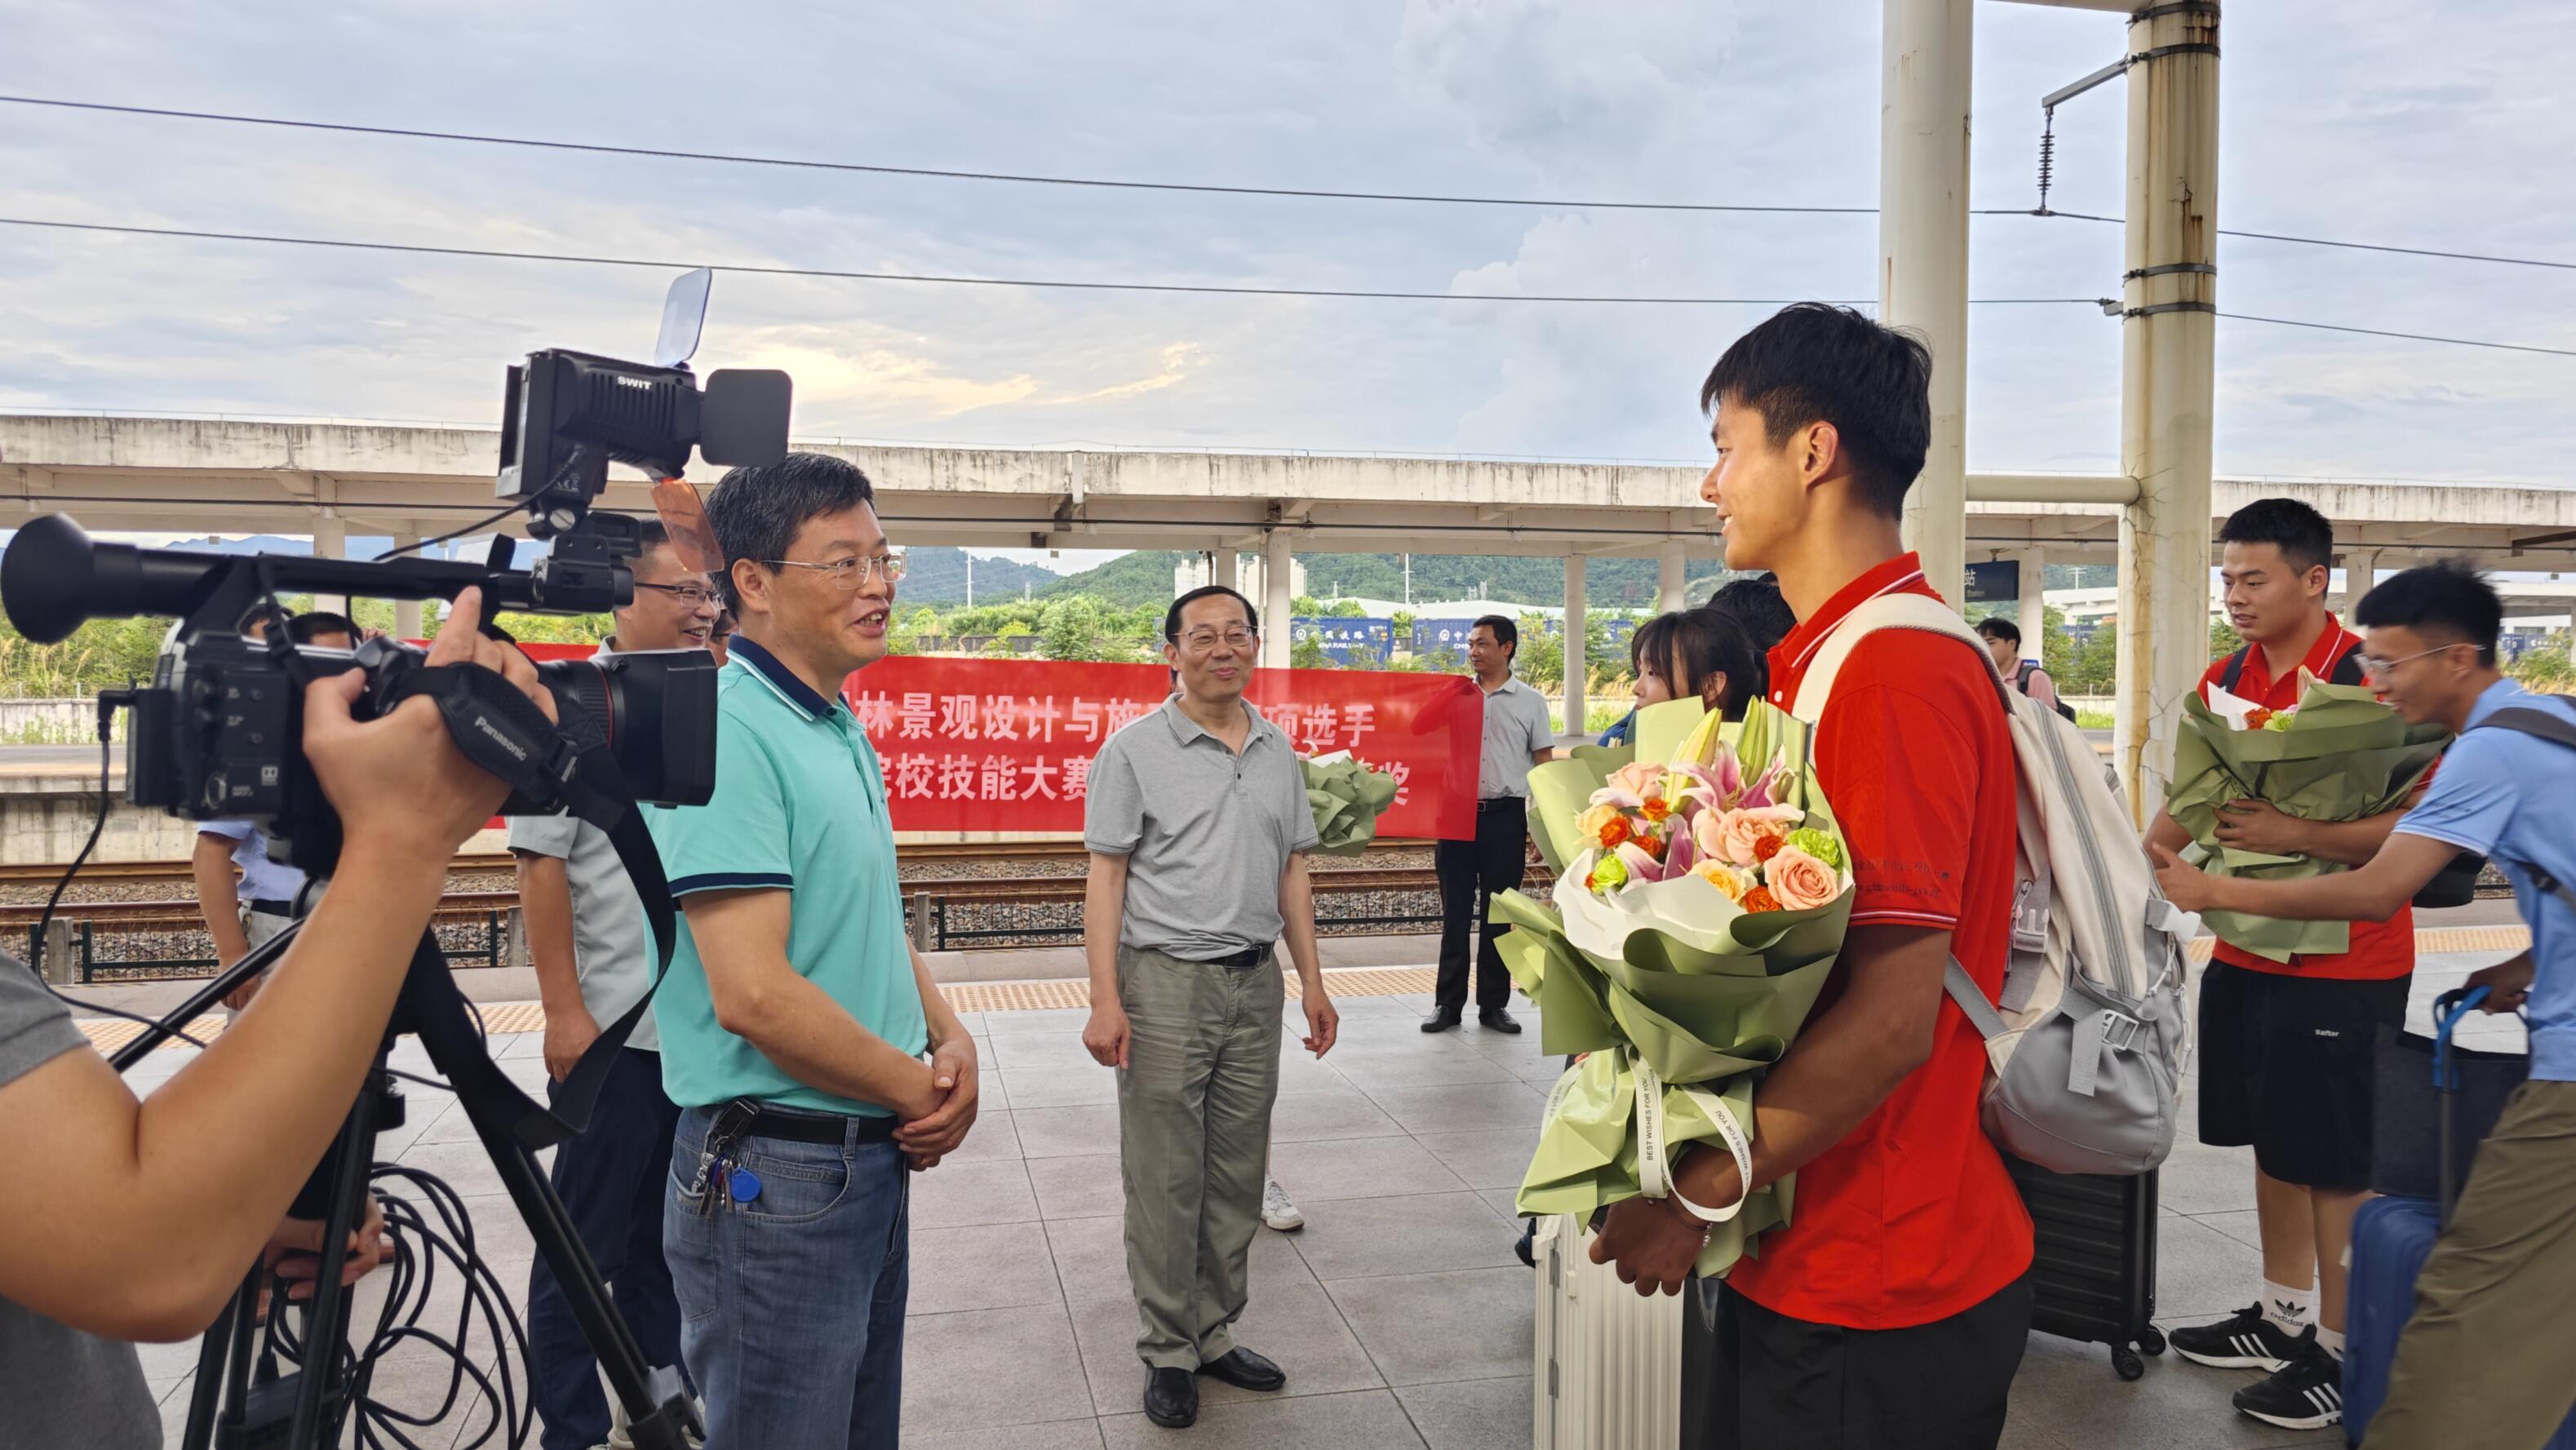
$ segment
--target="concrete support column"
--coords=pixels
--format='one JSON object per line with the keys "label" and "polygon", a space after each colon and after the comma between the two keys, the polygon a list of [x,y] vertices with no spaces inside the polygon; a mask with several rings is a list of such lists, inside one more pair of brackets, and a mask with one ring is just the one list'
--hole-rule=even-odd
{"label": "concrete support column", "polygon": [[2113,762],[2141,827],[2154,817],[2170,775],[2179,709],[2205,667],[2209,616],[2218,99],[2218,21],[2215,4],[2205,8],[2149,7],[2129,27],[2127,53],[2142,57],[2126,76],[2129,100],[2123,343],[2122,471],[2140,481],[2140,499],[2124,511],[2120,537],[2118,653]]}
{"label": "concrete support column", "polygon": [[[404,639],[417,639],[423,636],[423,601],[405,600],[395,603],[395,636]],[[396,540],[397,549],[410,549],[417,546],[421,537],[416,531],[399,535]]]}
{"label": "concrete support column", "polygon": [[1210,577],[1213,583],[1227,588],[1240,590],[1240,555],[1238,550],[1230,544],[1225,544],[1213,551]]}
{"label": "concrete support column", "polygon": [[2345,590],[2340,612],[2344,623],[2349,627],[2362,598],[2374,585],[2382,551],[2375,548],[2345,550],[2341,556],[2346,577]]}
{"label": "concrete support column", "polygon": [[1904,515],[1906,541],[1920,554],[1927,579],[1947,600],[1964,600],[1966,476],[1965,451],[1970,112],[1972,72],[1973,0],[1883,0],[1882,120],[1880,162],[1880,322],[1918,332],[1931,349],[1931,433],[1924,467],[1907,496]]}
{"label": "concrete support column", "polygon": [[1291,535],[1284,529],[1271,529],[1264,534],[1262,570],[1263,598],[1261,605],[1263,624],[1260,665],[1270,668],[1283,668],[1288,665],[1291,639],[1292,585]]}
{"label": "concrete support column", "polygon": [[1658,551],[1658,586],[1656,606],[1658,612],[1671,612],[1684,608],[1685,568],[1684,541],[1677,537],[1665,540]]}
{"label": "concrete support column", "polygon": [[1563,624],[1563,728],[1566,734],[1581,736],[1586,730],[1588,671],[1585,604],[1586,559],[1581,554],[1569,554],[1564,561],[1565,593]]}
{"label": "concrete support column", "polygon": [[[345,559],[346,521],[327,508],[314,522],[312,537],[314,555],[320,558]],[[339,595],[316,595],[314,607],[319,610],[346,614],[350,607],[348,597]]]}
{"label": "concrete support column", "polygon": [[2018,626],[2022,632],[2024,656],[2035,660],[2044,658],[2045,621],[2045,549],[2033,547],[2020,550],[2016,556],[2018,572]]}

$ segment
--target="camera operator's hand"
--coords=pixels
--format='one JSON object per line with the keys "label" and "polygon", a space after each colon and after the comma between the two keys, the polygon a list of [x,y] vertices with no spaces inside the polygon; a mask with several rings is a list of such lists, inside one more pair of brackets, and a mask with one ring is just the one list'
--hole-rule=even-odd
{"label": "camera operator's hand", "polygon": [[[324,1225],[320,1221],[290,1218],[283,1220],[263,1251],[262,1264],[288,1283],[288,1298],[298,1303],[311,1298],[319,1268]],[[371,1194],[367,1199],[365,1220],[352,1234],[343,1264],[341,1283],[353,1284],[382,1263],[387,1254],[387,1239],[381,1202]]]}
{"label": "camera operator's hand", "polygon": [[[489,820],[508,794],[504,783],[473,764],[453,746],[438,708],[426,698],[409,699],[381,719],[360,723],[350,711],[366,685],[362,673],[352,670],[314,682],[305,693],[304,749],[341,821],[348,848],[443,860]],[[428,653],[429,666],[474,664],[498,672],[534,700],[551,721],[556,715],[550,695],[539,685],[534,666],[520,651],[479,634],[483,599],[478,588],[463,590]]]}

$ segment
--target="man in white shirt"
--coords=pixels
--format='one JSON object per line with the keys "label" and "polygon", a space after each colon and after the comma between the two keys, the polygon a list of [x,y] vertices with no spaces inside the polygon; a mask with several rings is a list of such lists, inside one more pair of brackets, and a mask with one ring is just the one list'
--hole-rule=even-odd
{"label": "man in white shirt", "polygon": [[1520,885],[1526,862],[1528,775],[1532,766],[1547,759],[1555,743],[1555,726],[1543,694],[1511,675],[1518,642],[1516,623],[1502,614],[1478,618],[1469,635],[1468,658],[1484,700],[1475,839],[1435,842],[1435,864],[1441,888],[1444,921],[1433,1014],[1420,1025],[1425,1033],[1445,1031],[1461,1024],[1468,990],[1468,935],[1471,924],[1478,924],[1476,995],[1480,1024],[1489,1030],[1516,1034],[1522,1029],[1506,1009],[1512,982],[1496,948],[1496,938],[1510,928],[1487,921],[1490,895]]}

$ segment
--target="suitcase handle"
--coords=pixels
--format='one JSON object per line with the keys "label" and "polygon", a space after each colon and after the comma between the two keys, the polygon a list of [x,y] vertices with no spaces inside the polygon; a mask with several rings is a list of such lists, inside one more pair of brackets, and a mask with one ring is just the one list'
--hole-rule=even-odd
{"label": "suitcase handle", "polygon": [[2440,1100],[2438,1131],[2437,1222],[2447,1227],[2456,1204],[2458,1189],[2453,1168],[2454,1109],[2459,1080],[2450,1058],[2454,1032],[2459,1023],[2489,997],[2489,988],[2482,985],[2443,993],[2434,1004],[2436,1027],[2433,1057],[2433,1084]]}

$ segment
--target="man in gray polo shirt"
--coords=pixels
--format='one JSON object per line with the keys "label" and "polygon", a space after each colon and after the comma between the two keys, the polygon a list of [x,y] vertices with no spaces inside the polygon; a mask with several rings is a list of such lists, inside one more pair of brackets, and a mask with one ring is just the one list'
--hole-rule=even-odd
{"label": "man in gray polo shirt", "polygon": [[1137,1351],[1149,1370],[1143,1407],[1154,1423],[1175,1429],[1195,1422],[1199,1372],[1248,1390],[1278,1391],[1287,1378],[1277,1365],[1233,1341],[1232,1328],[1248,1302],[1248,1248],[1259,1225],[1271,1111],[1277,1089],[1285,990],[1273,948],[1284,932],[1310,1032],[1303,1044],[1319,1058],[1333,1046],[1339,1021],[1319,975],[1305,854],[1319,839],[1289,739],[1240,698],[1255,664],[1259,635],[1252,605],[1234,590],[1215,585],[1183,595],[1166,614],[1166,656],[1179,692],[1105,741],[1090,770],[1084,829],[1090,861],[1084,930],[1094,1008],[1082,1040],[1097,1062],[1118,1069],[1127,1264],[1142,1323]]}
{"label": "man in gray polo shirt", "polygon": [[1475,839],[1436,841],[1434,862],[1442,894],[1443,928],[1433,1014],[1420,1025],[1425,1033],[1445,1031],[1461,1024],[1468,991],[1470,926],[1478,928],[1476,995],[1480,1024],[1489,1030],[1516,1035],[1521,1029],[1506,1008],[1512,986],[1495,941],[1509,927],[1487,921],[1490,895],[1520,885],[1526,862],[1528,775],[1533,765],[1547,759],[1555,744],[1555,726],[1543,694],[1511,674],[1517,647],[1517,625],[1504,615],[1478,618],[1469,635],[1468,658],[1484,700]]}
{"label": "man in gray polo shirt", "polygon": [[[679,1110],[664,1091],[657,1025],[648,1009],[605,1075],[588,1129],[559,1146],[550,1173],[555,1190],[651,1365],[681,1362],[679,1311],[662,1244],[663,1207]],[[530,953],[545,1011],[544,1055],[551,1093],[602,1031],[652,988],[656,957],[642,904],[606,832],[569,814],[510,818],[507,843],[514,855]],[[528,1321],[531,1386],[543,1450],[588,1450],[611,1440],[611,1413],[590,1347],[550,1266],[539,1256],[531,1266]],[[658,520],[644,520],[631,603],[615,612],[615,635],[598,653],[706,648],[721,598],[707,575],[685,568]]]}

